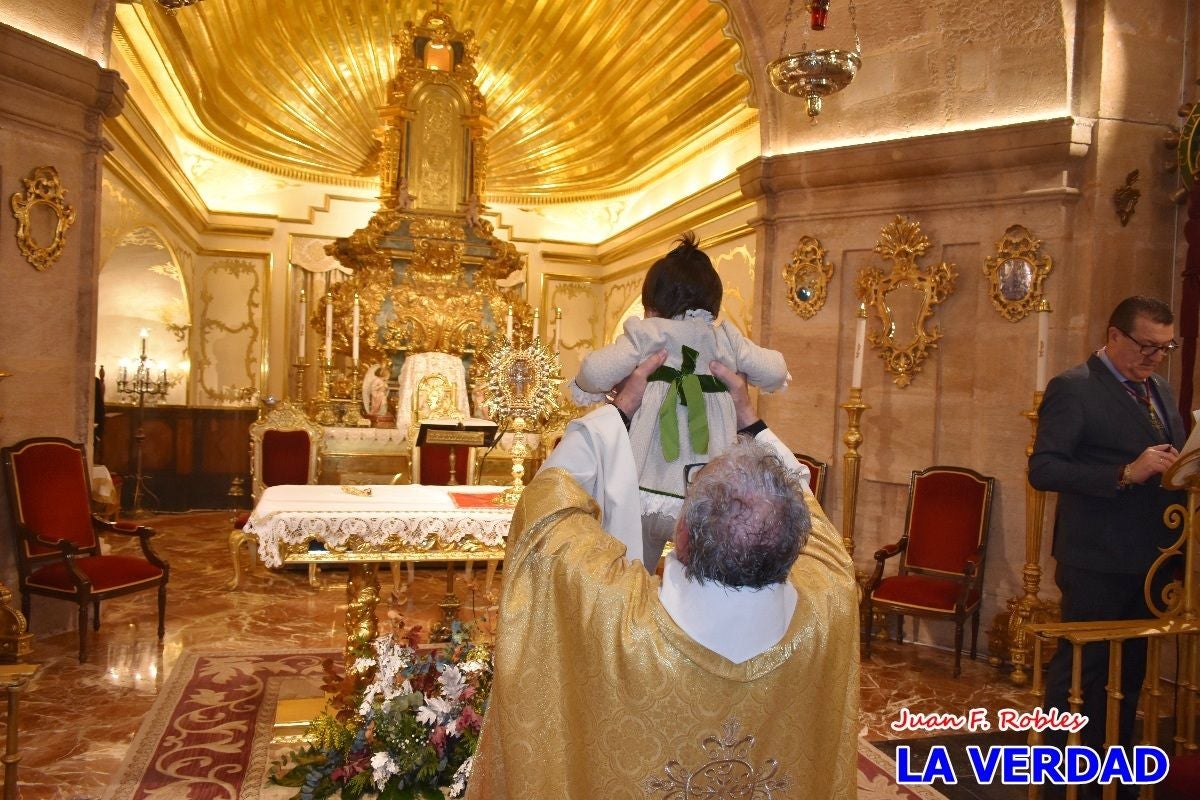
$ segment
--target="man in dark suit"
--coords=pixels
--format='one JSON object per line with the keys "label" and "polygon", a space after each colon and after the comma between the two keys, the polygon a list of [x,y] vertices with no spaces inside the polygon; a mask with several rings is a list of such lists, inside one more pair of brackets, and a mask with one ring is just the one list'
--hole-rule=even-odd
{"label": "man in dark suit", "polygon": [[[1119,303],[1109,319],[1104,346],[1086,361],[1051,379],[1041,404],[1035,447],[1029,463],[1029,480],[1036,489],[1059,493],[1053,543],[1057,582],[1062,594],[1062,619],[1067,622],[1148,618],[1152,615],[1144,601],[1143,584],[1159,550],[1179,536],[1164,525],[1163,512],[1170,503],[1183,501],[1182,493],[1167,491],[1161,487],[1161,475],[1176,461],[1185,431],[1170,387],[1155,371],[1175,348],[1172,310],[1159,300],[1135,295]],[[1107,644],[1086,645],[1083,657],[1083,712],[1090,720],[1082,734],[1083,744],[1100,749],[1104,738],[1107,667]],[[1129,744],[1145,666],[1145,640],[1132,640],[1124,646],[1120,724],[1120,743]],[[1046,707],[1067,708],[1072,648],[1063,645],[1051,659],[1047,677]]]}

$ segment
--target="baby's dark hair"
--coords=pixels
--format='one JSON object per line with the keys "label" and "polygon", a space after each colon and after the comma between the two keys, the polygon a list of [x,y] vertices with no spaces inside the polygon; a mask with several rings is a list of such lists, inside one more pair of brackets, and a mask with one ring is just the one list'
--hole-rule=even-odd
{"label": "baby's dark hair", "polygon": [[673,318],[691,309],[704,309],[716,316],[720,308],[723,292],[722,282],[710,259],[699,247],[694,232],[687,232],[678,240],[678,244],[665,256],[654,263],[646,274],[642,289],[643,306],[664,318]]}

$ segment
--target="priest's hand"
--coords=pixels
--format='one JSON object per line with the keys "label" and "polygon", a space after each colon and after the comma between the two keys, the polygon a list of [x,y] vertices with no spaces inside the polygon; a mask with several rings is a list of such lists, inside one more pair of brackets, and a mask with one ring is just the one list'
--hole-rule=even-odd
{"label": "priest's hand", "polygon": [[760,420],[751,402],[746,379],[744,374],[735,372],[719,361],[714,360],[709,363],[710,372],[722,381],[727,387],[735,408],[736,423],[739,429],[749,427]]}
{"label": "priest's hand", "polygon": [[666,361],[668,354],[666,350],[661,350],[646,359],[637,366],[630,375],[614,386],[611,395],[611,401],[620,411],[628,421],[640,407],[649,377],[654,371]]}

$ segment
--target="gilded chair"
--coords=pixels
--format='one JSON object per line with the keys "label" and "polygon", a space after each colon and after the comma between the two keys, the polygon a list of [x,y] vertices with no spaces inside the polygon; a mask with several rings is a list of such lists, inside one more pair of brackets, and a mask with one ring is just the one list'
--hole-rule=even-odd
{"label": "gilded chair", "polygon": [[[258,501],[264,489],[270,486],[316,484],[319,472],[323,428],[311,421],[300,408],[286,402],[280,404],[249,427],[252,476],[251,490],[254,502]],[[243,529],[250,516],[250,512],[242,512],[235,518],[229,541],[233,567],[233,577],[228,585],[229,590],[239,588],[241,576],[239,552],[243,544],[251,543],[250,552],[252,562],[257,538]],[[309,584],[316,585],[316,564],[309,564]]]}
{"label": "gilded chair", "polygon": [[[150,528],[126,522],[111,523],[92,514],[89,471],[83,446],[62,438],[45,437],[28,439],[1,449],[17,554],[18,582],[24,616],[30,619],[32,594],[75,602],[78,606],[79,662],[87,661],[89,606],[93,611],[93,629],[99,631],[101,602],[114,597],[158,589],[158,638],[163,639],[169,566],[153,549],[149,539],[155,534]],[[102,554],[97,532],[137,538],[141,549],[141,555]]]}
{"label": "gilded chair", "polygon": [[801,453],[793,453],[799,462],[809,469],[810,475],[808,483],[810,490],[820,504],[823,504],[828,464],[809,455]]}
{"label": "gilded chair", "polygon": [[[865,654],[870,657],[874,611],[897,614],[898,641],[903,641],[903,619],[905,615],[947,620],[955,623],[955,678],[961,673],[961,654],[964,623],[969,616],[972,622],[970,658],[976,657],[987,540],[994,480],[967,468],[934,466],[912,473],[904,533],[899,542],[885,546],[875,553],[876,567],[864,592]],[[886,578],[882,577],[887,559],[899,556],[898,574]]]}

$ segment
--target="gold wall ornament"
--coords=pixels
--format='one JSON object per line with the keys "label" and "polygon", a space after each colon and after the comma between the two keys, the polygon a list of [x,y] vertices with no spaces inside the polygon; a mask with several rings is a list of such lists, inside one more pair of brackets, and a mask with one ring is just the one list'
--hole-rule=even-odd
{"label": "gold wall ornament", "polygon": [[20,252],[35,269],[43,271],[50,267],[61,255],[65,247],[67,230],[75,222],[75,210],[66,203],[64,190],[61,185],[57,171],[53,166],[36,167],[28,178],[22,179],[26,191],[14,193],[11,199],[12,210],[18,222],[16,237]]}
{"label": "gold wall ornament", "polygon": [[827,288],[834,274],[834,266],[824,260],[827,252],[816,237],[805,235],[800,237],[789,264],[784,267],[783,277],[788,288],[788,299],[794,311],[804,319],[811,319],[823,306],[827,297]]}
{"label": "gold wall ornament", "polygon": [[1020,225],[1011,225],[996,244],[996,255],[986,258],[983,272],[989,281],[989,295],[993,305],[1004,318],[1015,323],[1037,309],[1044,297],[1042,284],[1052,269],[1052,259],[1041,252],[1042,241],[1034,237],[1027,229]]}
{"label": "gold wall ornament", "polygon": [[1139,179],[1140,171],[1136,169],[1127,174],[1124,185],[1120,186],[1114,191],[1113,198],[1114,207],[1122,227],[1126,226],[1133,215],[1141,193],[1134,185]]}
{"label": "gold wall ornament", "polygon": [[867,267],[860,272],[856,285],[856,296],[873,310],[878,328],[870,331],[867,338],[880,352],[886,368],[899,388],[904,388],[909,384],[942,335],[938,326],[928,327],[936,306],[945,300],[953,290],[957,272],[957,266],[943,262],[923,269],[915,261],[929,249],[930,241],[920,230],[920,224],[898,216],[882,228],[881,237],[873,250],[894,263],[888,274],[876,267]]}
{"label": "gold wall ornament", "polygon": [[718,797],[772,798],[792,790],[793,784],[790,775],[778,775],[779,761],[775,758],[768,758],[756,767],[750,761],[750,753],[756,745],[756,737],[751,734],[741,735],[739,722],[734,718],[723,724],[720,736],[706,736],[699,745],[708,761],[691,770],[673,759],[662,768],[662,774],[651,774],[644,779],[642,787],[646,795],[667,798]]}

